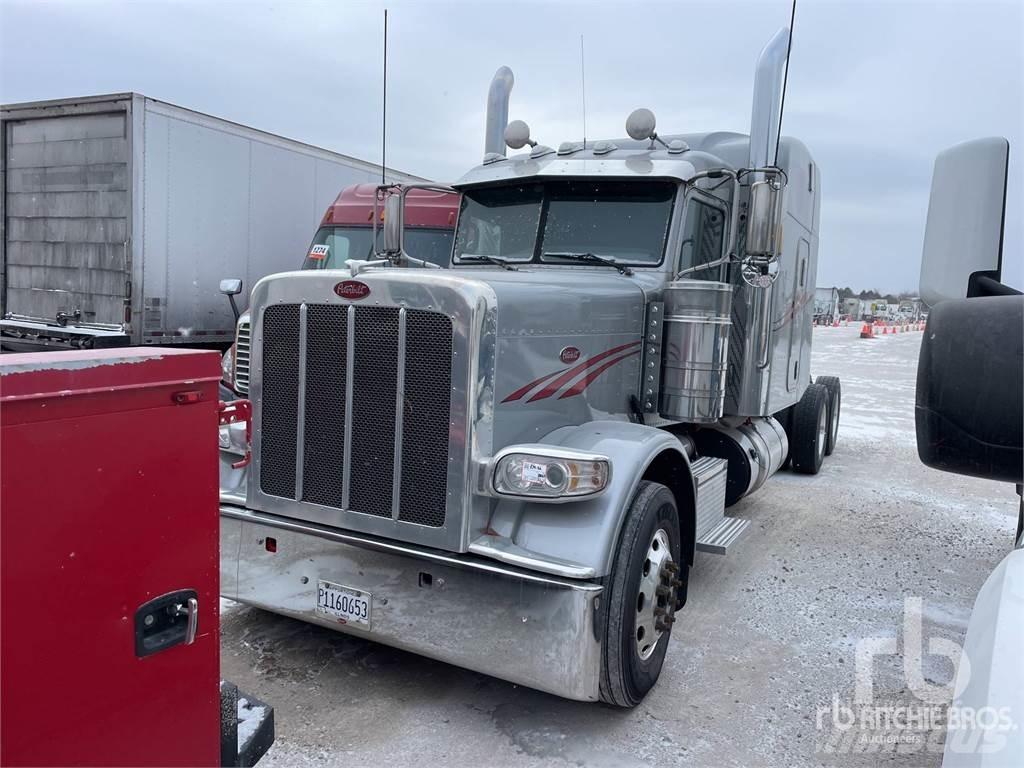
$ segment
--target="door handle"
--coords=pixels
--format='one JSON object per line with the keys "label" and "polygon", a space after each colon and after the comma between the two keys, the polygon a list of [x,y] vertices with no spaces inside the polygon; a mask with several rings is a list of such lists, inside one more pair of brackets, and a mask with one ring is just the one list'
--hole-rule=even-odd
{"label": "door handle", "polygon": [[197,629],[198,619],[198,602],[196,597],[189,597],[184,605],[180,603],[176,605],[176,615],[183,616],[187,618],[184,641],[184,645],[190,645],[194,642]]}
{"label": "door handle", "polygon": [[139,606],[135,613],[135,654],[141,658],[160,652],[178,645],[190,645],[194,643],[198,627],[198,593],[194,590],[179,590],[156,597]]}

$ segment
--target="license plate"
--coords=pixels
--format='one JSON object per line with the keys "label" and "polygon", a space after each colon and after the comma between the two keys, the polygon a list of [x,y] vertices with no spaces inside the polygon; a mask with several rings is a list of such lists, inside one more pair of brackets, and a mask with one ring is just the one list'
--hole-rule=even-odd
{"label": "license plate", "polygon": [[326,581],[318,580],[318,587],[316,612],[335,619],[338,623],[356,625],[369,628],[372,598],[370,593]]}

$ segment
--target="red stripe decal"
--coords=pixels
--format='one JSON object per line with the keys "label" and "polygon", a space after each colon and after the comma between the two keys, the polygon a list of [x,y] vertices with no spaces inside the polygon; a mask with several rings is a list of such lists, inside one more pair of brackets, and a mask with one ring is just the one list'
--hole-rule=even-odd
{"label": "red stripe decal", "polygon": [[563,399],[577,395],[581,393],[607,369],[626,359],[635,355],[639,354],[640,350],[634,350],[611,360],[593,370],[560,395],[559,399]]}
{"label": "red stripe decal", "polygon": [[511,401],[518,400],[534,388],[544,382],[561,372],[561,370],[556,370],[529,383],[512,393],[503,400],[502,403],[506,403]]}
{"label": "red stripe decal", "polygon": [[639,340],[613,348],[594,356],[570,369],[557,378],[526,401],[531,402],[549,397],[556,392],[563,386],[584,371],[601,361],[624,350],[641,345]]}

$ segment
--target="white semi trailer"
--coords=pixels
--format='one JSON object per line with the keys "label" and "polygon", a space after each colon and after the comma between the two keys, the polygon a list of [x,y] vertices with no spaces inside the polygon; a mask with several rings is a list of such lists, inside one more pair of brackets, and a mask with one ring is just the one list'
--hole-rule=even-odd
{"label": "white semi trailer", "polygon": [[[233,337],[234,319],[228,303],[218,291],[221,277],[243,278],[245,285],[299,263],[324,211],[342,188],[360,182],[380,183],[380,166],[133,93],[3,105],[0,109],[0,192],[0,345],[18,350],[166,344],[227,346]],[[424,181],[419,177],[388,170],[391,181]]]}
{"label": "white semi trailer", "polygon": [[839,379],[809,376],[813,304],[818,245],[820,178],[815,160],[798,140],[778,136],[787,29],[767,45],[758,64],[751,131],[658,136],[650,110],[636,110],[626,122],[628,138],[547,147],[534,141],[524,123],[507,121],[512,72],[499,69],[489,95],[485,158],[453,186],[462,194],[450,270],[403,268],[401,192],[385,202],[385,247],[378,261],[349,261],[345,268],[269,276],[254,287],[245,350],[253,415],[251,446],[241,424],[222,428],[222,583],[224,597],[395,646],[573,699],[636,706],[658,679],[698,549],[724,554],[750,524],[748,518],[725,516],[725,509],[762,486],[788,460],[797,472],[816,473],[836,442],[840,403]]}

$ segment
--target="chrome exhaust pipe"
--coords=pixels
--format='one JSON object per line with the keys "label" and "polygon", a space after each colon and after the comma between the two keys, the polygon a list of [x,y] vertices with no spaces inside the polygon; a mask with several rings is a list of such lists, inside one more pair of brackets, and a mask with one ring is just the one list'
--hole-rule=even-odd
{"label": "chrome exhaust pipe", "polygon": [[775,149],[780,127],[783,89],[790,29],[782,27],[762,50],[755,69],[750,135],[749,168],[763,168],[775,162]]}
{"label": "chrome exhaust pipe", "polygon": [[493,78],[489,89],[487,103],[485,138],[485,158],[492,154],[506,155],[506,147],[504,137],[505,129],[508,123],[509,100],[514,81],[513,72],[506,65],[498,68]]}

